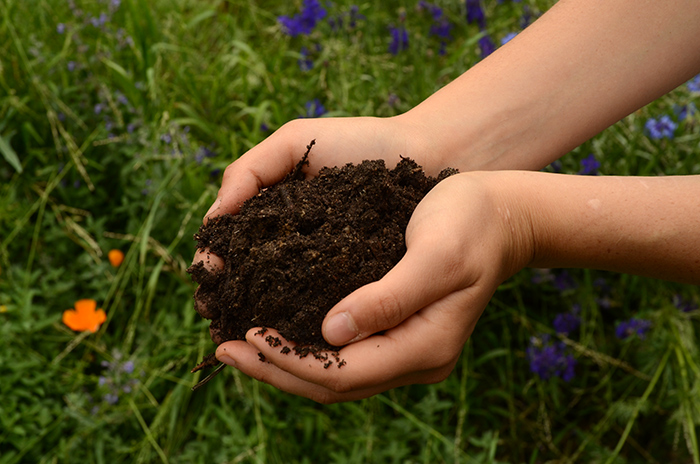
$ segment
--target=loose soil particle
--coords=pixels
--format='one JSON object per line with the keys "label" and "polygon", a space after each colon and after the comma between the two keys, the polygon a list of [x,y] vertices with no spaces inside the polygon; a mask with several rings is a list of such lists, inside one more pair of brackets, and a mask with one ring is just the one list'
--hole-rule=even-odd
{"label": "loose soil particle", "polygon": [[[329,367],[334,359],[340,368],[344,363],[338,356],[339,347],[328,344],[321,335],[321,325],[325,315],[335,304],[356,289],[383,277],[406,253],[404,233],[412,213],[419,202],[440,180],[458,171],[448,168],[436,178],[428,177],[414,161],[403,157],[395,168],[389,171],[382,160],[364,161],[358,165],[348,164],[340,168],[322,168],[317,177],[306,179],[302,171],[314,142],[312,140],[304,157],[283,181],[264,190],[244,203],[237,215],[226,214],[209,220],[194,237],[200,251],[208,250],[224,260],[224,269],[210,273],[202,260],[187,269],[199,286],[194,307],[201,316],[212,320],[210,327],[211,338],[217,344],[230,340],[245,340],[246,331],[255,327],[269,327],[277,329],[281,336],[295,344],[294,353],[302,357],[311,354]],[[217,364],[214,356],[209,354],[194,371]],[[267,336],[266,341],[273,347],[282,345],[278,337]],[[289,348],[283,347],[282,353],[290,353]]]}

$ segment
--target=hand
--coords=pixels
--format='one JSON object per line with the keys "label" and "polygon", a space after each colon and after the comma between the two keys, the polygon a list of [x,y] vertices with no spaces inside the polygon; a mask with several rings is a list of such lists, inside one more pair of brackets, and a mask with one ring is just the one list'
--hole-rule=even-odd
{"label": "hand", "polygon": [[[358,164],[365,159],[383,159],[390,170],[398,163],[401,156],[413,158],[428,174],[435,176],[443,169],[450,166],[435,156],[427,155],[429,150],[420,148],[423,142],[418,135],[422,132],[415,128],[415,122],[403,116],[390,118],[377,118],[371,117],[298,119],[287,123],[265,140],[250,150],[226,168],[217,198],[206,214],[204,220],[227,213],[236,214],[243,202],[263,189],[280,181],[295,167],[307,150],[307,146],[312,140],[316,141],[308,157],[309,165],[305,169],[307,176],[313,176],[323,167],[343,166],[348,163]],[[220,259],[206,250],[195,252],[193,263],[203,261],[209,269],[220,269],[223,264]],[[197,311],[206,315],[205,304],[196,297]]]}
{"label": "hand", "polygon": [[[247,333],[247,341],[231,341],[220,344],[216,353],[217,358],[249,375],[285,391],[326,403],[364,398],[398,386],[416,383],[434,383],[444,380],[452,370],[479,317],[499,284],[526,264],[532,255],[532,241],[523,217],[507,198],[494,192],[498,173],[466,173],[451,177],[438,184],[417,207],[406,231],[407,254],[383,279],[358,289],[340,302],[330,311],[323,325],[324,337],[332,344],[340,345],[351,342],[339,352],[345,363],[340,369],[335,364],[326,369],[323,363],[311,357],[300,358],[292,354],[281,354],[279,346],[272,348],[253,328]],[[260,362],[258,352],[265,356],[266,362]],[[280,335],[271,330],[266,334]]]}
{"label": "hand", "polygon": [[422,142],[417,135],[421,132],[415,129],[410,119],[400,116],[390,118],[366,117],[299,119],[288,122],[264,141],[254,147],[226,168],[217,198],[205,216],[205,222],[207,217],[237,212],[244,201],[258,193],[261,189],[281,181],[299,162],[312,139],[316,142],[308,158],[309,166],[305,170],[308,176],[313,176],[323,167],[343,166],[348,163],[358,164],[365,159],[383,159],[391,170],[400,160],[400,156],[413,158],[429,174],[436,175],[443,169],[449,166],[434,156],[428,157],[422,148]]}

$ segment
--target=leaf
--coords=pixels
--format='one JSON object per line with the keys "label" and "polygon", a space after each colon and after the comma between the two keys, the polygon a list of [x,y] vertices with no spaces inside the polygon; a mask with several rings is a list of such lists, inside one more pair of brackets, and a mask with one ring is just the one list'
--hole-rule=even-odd
{"label": "leaf", "polygon": [[0,136],[0,151],[5,159],[20,175],[23,171],[20,161],[16,153],[12,148],[10,144],[10,141],[15,132],[13,131],[7,137]]}

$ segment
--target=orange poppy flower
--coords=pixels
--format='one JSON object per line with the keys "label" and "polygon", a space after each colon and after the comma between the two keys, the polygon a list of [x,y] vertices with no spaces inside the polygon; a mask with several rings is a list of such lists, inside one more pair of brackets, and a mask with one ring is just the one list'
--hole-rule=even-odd
{"label": "orange poppy flower", "polygon": [[121,250],[115,249],[113,249],[108,252],[108,258],[111,265],[116,268],[120,266],[124,259],[124,254]]}
{"label": "orange poppy flower", "polygon": [[64,311],[62,319],[63,323],[71,329],[75,331],[83,331],[88,330],[94,333],[98,330],[100,326],[106,319],[106,315],[103,309],[97,309],[97,304],[95,300],[89,299],[81,299],[75,303],[75,309],[71,309]]}

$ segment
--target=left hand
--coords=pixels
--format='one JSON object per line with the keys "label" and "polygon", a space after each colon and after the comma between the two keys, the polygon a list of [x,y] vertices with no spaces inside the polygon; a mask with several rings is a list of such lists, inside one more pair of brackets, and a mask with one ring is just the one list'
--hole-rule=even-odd
{"label": "left hand", "polygon": [[[333,345],[345,345],[338,355],[346,364],[339,368],[335,362],[327,368],[312,356],[300,358],[292,353],[282,354],[279,346],[273,348],[264,340],[267,335],[280,336],[273,329],[261,337],[254,328],[247,333],[247,341],[229,341],[221,344],[216,351],[217,358],[251,376],[285,391],[310,398],[323,404],[365,398],[398,386],[417,383],[435,383],[444,380],[453,369],[480,316],[499,284],[530,262],[533,248],[524,217],[515,203],[517,197],[500,195],[497,186],[498,172],[457,174],[439,183],[416,208],[406,231],[407,252],[401,261],[381,279],[356,290],[331,309],[323,323],[324,338]],[[266,362],[261,362],[258,353],[265,355]]]}

